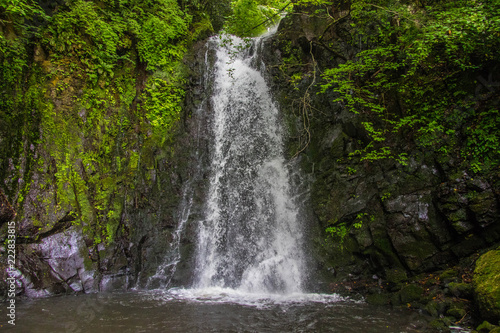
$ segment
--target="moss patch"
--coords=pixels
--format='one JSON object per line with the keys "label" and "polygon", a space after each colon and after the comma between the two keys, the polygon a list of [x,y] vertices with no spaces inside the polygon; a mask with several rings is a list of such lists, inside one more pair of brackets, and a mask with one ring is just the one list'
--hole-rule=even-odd
{"label": "moss patch", "polygon": [[475,299],[480,310],[483,318],[497,323],[500,319],[500,249],[496,249],[488,252],[480,257],[476,263],[473,282],[474,286]]}

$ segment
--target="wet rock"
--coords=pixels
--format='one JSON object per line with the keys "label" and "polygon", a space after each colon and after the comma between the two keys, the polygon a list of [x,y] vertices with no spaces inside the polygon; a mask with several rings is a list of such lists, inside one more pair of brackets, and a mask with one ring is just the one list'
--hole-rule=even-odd
{"label": "wet rock", "polygon": [[85,244],[80,230],[74,226],[63,233],[59,233],[45,238],[38,243],[23,245],[20,257],[20,269],[23,274],[24,288],[25,295],[32,296],[50,295],[62,293],[66,293],[89,292],[96,291],[92,267],[85,268],[85,258],[88,253],[88,249]]}
{"label": "wet rock", "polygon": [[450,307],[451,301],[444,299],[439,299],[435,299],[430,301],[424,306],[424,310],[426,310],[431,316],[436,317],[440,317],[444,315]]}

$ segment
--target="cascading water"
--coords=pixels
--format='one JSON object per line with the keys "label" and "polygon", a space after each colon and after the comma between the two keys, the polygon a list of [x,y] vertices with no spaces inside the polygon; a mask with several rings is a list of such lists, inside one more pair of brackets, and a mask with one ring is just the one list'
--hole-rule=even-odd
{"label": "cascading water", "polygon": [[[365,304],[351,301],[334,294],[303,294],[306,266],[303,251],[303,232],[300,201],[301,195],[296,190],[301,177],[298,169],[286,162],[283,155],[283,130],[280,124],[279,113],[263,77],[256,68],[261,39],[256,41],[251,49],[234,55],[236,48],[230,45],[222,45],[220,39],[211,40],[218,59],[207,77],[206,87],[213,87],[212,98],[204,101],[194,115],[197,124],[212,124],[213,134],[199,127],[194,136],[197,148],[192,157],[193,170],[185,186],[177,217],[178,227],[172,234],[172,241],[164,262],[149,280],[147,287],[162,289],[138,293],[117,293],[82,295],[75,297],[42,298],[34,302],[20,302],[15,315],[22,319],[13,326],[7,325],[6,330],[29,332],[81,331],[102,332],[116,331],[125,332],[334,332],[354,333],[362,331],[392,333],[409,332],[422,332],[423,323],[411,313],[383,307],[370,307]],[[192,289],[163,289],[182,280],[183,259],[191,263],[191,257],[182,258],[181,245],[194,225],[198,221],[198,237],[196,281]],[[207,166],[211,168],[208,187],[203,187]],[[208,142],[212,147],[210,161],[205,160]],[[209,103],[213,113],[205,112]],[[239,43],[239,39],[231,38],[232,43]],[[206,202],[202,211],[200,201]]]}
{"label": "cascading water", "polygon": [[203,220],[199,221],[195,288],[222,287],[249,293],[270,293],[287,294],[301,292],[305,278],[305,261],[303,253],[303,229],[298,216],[299,208],[294,201],[289,168],[284,157],[283,129],[280,123],[279,112],[264,77],[255,67],[260,66],[258,56],[264,37],[254,40],[252,45],[242,48],[244,41],[236,37],[212,38],[211,43],[216,52],[216,60],[213,68],[214,78],[211,102],[213,113],[213,147],[211,159],[211,175]]}
{"label": "cascading water", "polygon": [[[332,294],[303,294],[306,266],[303,251],[304,239],[301,213],[300,172],[284,159],[283,134],[278,110],[261,73],[257,70],[262,39],[255,40],[250,48],[236,54],[239,39],[231,38],[227,44],[215,37],[211,44],[218,60],[209,69],[203,85],[213,89],[212,98],[203,101],[193,115],[195,147],[191,160],[192,170],[184,186],[182,199],[177,216],[178,226],[173,232],[164,262],[148,281],[146,288],[161,288],[141,293],[111,293],[61,297],[22,302],[18,305],[16,314],[20,319],[15,326],[6,325],[5,330],[29,332],[87,331],[92,332],[221,332],[382,332],[386,333],[421,332],[422,323],[411,313],[383,307],[372,307]],[[167,289],[173,284],[190,283],[183,272],[191,272],[191,257],[182,258],[181,244],[192,242],[190,231],[197,221],[198,227],[196,280],[192,289]],[[207,132],[202,124],[212,124],[213,133]],[[211,146],[210,162],[206,158],[206,146]],[[204,187],[208,166],[210,170],[209,184]]]}

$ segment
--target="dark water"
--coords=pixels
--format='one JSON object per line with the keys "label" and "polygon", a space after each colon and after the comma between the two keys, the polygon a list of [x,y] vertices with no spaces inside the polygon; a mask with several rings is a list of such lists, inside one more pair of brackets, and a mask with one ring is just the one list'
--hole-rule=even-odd
{"label": "dark water", "polygon": [[[97,333],[126,332],[340,332],[344,333],[355,332],[426,332],[426,319],[413,312],[372,306],[366,304],[333,297],[329,299],[320,295],[305,297],[296,301],[291,298],[279,300],[274,299],[240,299],[237,304],[234,296],[221,293],[216,296],[209,294],[186,295],[181,293],[148,292],[143,293],[106,294],[57,297],[18,302],[16,323],[16,327],[4,326],[1,330],[11,332],[93,332]],[[2,318],[6,313],[2,308]]]}

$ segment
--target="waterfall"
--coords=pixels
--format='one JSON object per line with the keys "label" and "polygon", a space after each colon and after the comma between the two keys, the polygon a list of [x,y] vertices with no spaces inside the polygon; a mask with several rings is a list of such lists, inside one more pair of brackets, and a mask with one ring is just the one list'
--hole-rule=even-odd
{"label": "waterfall", "polygon": [[260,63],[259,55],[265,37],[256,38],[250,42],[231,36],[211,38],[210,43],[217,57],[211,71],[213,78],[213,91],[210,102],[213,112],[212,117],[213,143],[211,154],[209,186],[203,215],[198,222],[198,234],[196,256],[195,288],[223,287],[250,293],[272,293],[287,294],[301,292],[305,278],[305,261],[303,251],[304,226],[299,216],[300,208],[294,197],[294,187],[291,181],[292,166],[285,160],[284,145],[284,131],[277,106],[273,99],[268,85],[259,68],[265,67]]}

